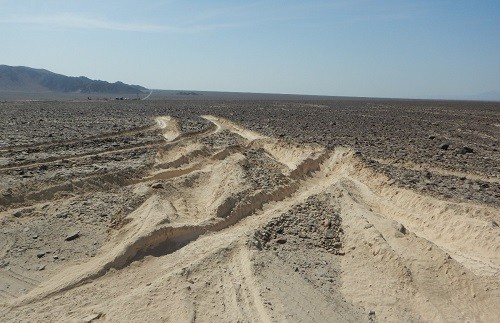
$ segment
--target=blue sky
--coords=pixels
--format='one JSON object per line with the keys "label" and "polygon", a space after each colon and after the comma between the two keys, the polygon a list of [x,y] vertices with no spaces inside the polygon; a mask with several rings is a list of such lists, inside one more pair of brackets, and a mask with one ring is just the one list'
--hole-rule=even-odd
{"label": "blue sky", "polygon": [[500,1],[372,1],[364,0],[342,1],[174,1],[100,1],[26,0],[0,1],[0,64],[27,66],[46,69],[62,74],[138,84],[154,89],[180,89],[382,97],[433,98],[456,98],[494,91],[500,92]]}

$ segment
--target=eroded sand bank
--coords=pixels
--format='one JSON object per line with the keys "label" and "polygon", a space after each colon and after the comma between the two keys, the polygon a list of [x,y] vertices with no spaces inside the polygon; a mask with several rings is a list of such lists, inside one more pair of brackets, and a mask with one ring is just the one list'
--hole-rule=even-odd
{"label": "eroded sand bank", "polygon": [[[56,247],[36,257],[46,259],[52,257],[57,264],[51,268],[28,268],[20,261],[5,265],[1,273],[0,316],[6,321],[107,321],[235,322],[312,321],[477,321],[492,322],[500,317],[500,236],[499,232],[500,214],[495,206],[453,202],[395,186],[386,176],[366,166],[358,155],[348,148],[328,149],[318,144],[297,144],[263,135],[220,117],[204,116],[212,125],[201,132],[182,133],[176,119],[169,116],[158,117],[156,131],[164,136],[163,144],[143,147],[154,152],[149,168],[133,179],[122,176],[80,179],[83,194],[56,198],[66,187],[55,187],[32,197],[32,208],[61,208],[68,203],[79,203],[92,195],[92,185],[112,185],[122,188],[122,198],[134,202],[118,213],[114,228],[105,232],[94,223],[82,224],[77,239],[97,239],[99,247],[71,261],[57,263]],[[14,243],[6,233],[0,243],[0,252],[6,254]],[[1,213],[5,228],[23,223],[8,220],[11,211]]]}

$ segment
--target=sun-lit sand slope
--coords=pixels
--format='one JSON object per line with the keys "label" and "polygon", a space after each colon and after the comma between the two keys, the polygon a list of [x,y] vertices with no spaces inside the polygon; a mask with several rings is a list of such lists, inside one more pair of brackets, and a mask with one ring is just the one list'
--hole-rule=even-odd
{"label": "sun-lit sand slope", "polygon": [[[346,148],[327,149],[317,144],[297,144],[266,136],[217,116],[206,115],[212,126],[202,131],[183,134],[176,119],[168,116],[157,117],[154,131],[162,133],[164,143],[146,143],[122,149],[149,149],[155,154],[147,170],[135,178],[103,177],[101,184],[121,188],[113,199],[135,200],[116,219],[114,226],[106,231],[97,223],[80,223],[81,232],[74,242],[96,239],[94,250],[84,250],[71,261],[59,262],[54,267],[38,270],[13,262],[0,272],[0,316],[3,321],[76,321],[263,322],[286,321],[300,322],[425,321],[497,321],[500,316],[500,222],[500,210],[494,206],[445,201],[390,184],[388,178],[366,166],[357,154]],[[66,189],[58,186],[31,197],[34,209],[48,208],[56,210],[80,197],[56,195]],[[91,201],[92,192],[100,178],[81,178],[79,196]],[[0,240],[0,254],[5,254],[13,243],[6,232]],[[7,220],[5,228],[24,224]],[[57,257],[54,251],[38,258]],[[4,220],[11,215],[10,211],[0,214]]]}

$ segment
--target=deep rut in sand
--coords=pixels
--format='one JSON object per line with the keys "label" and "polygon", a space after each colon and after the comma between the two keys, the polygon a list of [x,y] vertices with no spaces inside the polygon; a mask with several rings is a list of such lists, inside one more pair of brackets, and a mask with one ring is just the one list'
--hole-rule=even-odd
{"label": "deep rut in sand", "polygon": [[[163,117],[156,119],[166,142],[157,146],[154,161],[141,176],[116,181],[115,185],[126,187],[145,196],[143,203],[123,216],[121,227],[111,231],[107,240],[96,255],[85,262],[64,268],[52,277],[43,281],[29,293],[2,305],[8,318],[32,314],[29,308],[34,307],[50,316],[80,318],[90,311],[118,320],[126,315],[131,320],[141,319],[140,310],[113,307],[109,301],[117,297],[124,303],[135,297],[145,297],[156,307],[143,306],[152,319],[158,319],[162,308],[169,307],[181,318],[204,321],[220,319],[219,313],[228,321],[251,319],[260,321],[309,320],[373,321],[466,320],[486,321],[500,315],[498,308],[500,264],[500,243],[498,210],[492,207],[441,200],[388,184],[388,178],[367,167],[358,156],[345,147],[329,150],[316,144],[300,145],[265,136],[218,117],[203,116],[213,124],[209,131],[188,135],[182,134],[175,118]],[[164,284],[179,294],[162,297],[151,289]],[[129,295],[122,295],[118,286],[125,284],[136,289]],[[139,276],[152,280],[147,287],[138,287]],[[68,313],[68,307],[75,307],[77,300],[87,305]],[[333,284],[335,288],[325,288],[324,284]],[[292,287],[285,282],[293,278]]]}

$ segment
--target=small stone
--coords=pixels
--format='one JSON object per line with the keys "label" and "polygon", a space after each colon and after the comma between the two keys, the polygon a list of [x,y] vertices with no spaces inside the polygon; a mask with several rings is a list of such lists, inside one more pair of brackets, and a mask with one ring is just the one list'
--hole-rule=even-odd
{"label": "small stone", "polygon": [[464,147],[460,149],[458,153],[461,154],[473,153],[473,149],[469,147],[464,146]]}
{"label": "small stone", "polygon": [[104,314],[100,313],[92,313],[83,318],[82,321],[86,323],[90,323],[91,322],[99,319]]}
{"label": "small stone", "polygon": [[439,148],[443,150],[448,150],[449,146],[449,145],[448,143],[444,143],[440,145]]}
{"label": "small stone", "polygon": [[65,240],[67,241],[71,241],[77,239],[80,235],[80,231],[78,230],[79,231],[75,231],[71,233],[67,236],[66,236]]}
{"label": "small stone", "polygon": [[12,214],[13,216],[18,218],[22,216],[22,212],[21,211],[17,211]]}
{"label": "small stone", "polygon": [[41,265],[37,267],[38,272],[39,271],[43,271],[45,269],[46,265]]}
{"label": "small stone", "polygon": [[42,252],[37,253],[36,257],[37,256],[39,258],[40,258],[44,257],[46,253],[42,251]]}
{"label": "small stone", "polygon": [[324,234],[324,237],[327,239],[331,239],[335,238],[335,232],[332,230],[331,229],[327,230]]}
{"label": "small stone", "polygon": [[278,237],[280,238],[276,238],[275,242],[279,244],[285,244],[287,241],[288,240],[284,237]]}
{"label": "small stone", "polygon": [[59,213],[55,215],[57,218],[66,218],[68,217],[68,213],[66,212],[61,212],[63,213]]}
{"label": "small stone", "polygon": [[405,234],[407,233],[407,231],[403,224],[399,223],[396,226],[396,228],[400,233]]}
{"label": "small stone", "polygon": [[154,183],[150,186],[154,189],[159,189],[163,188],[163,184],[161,183]]}

